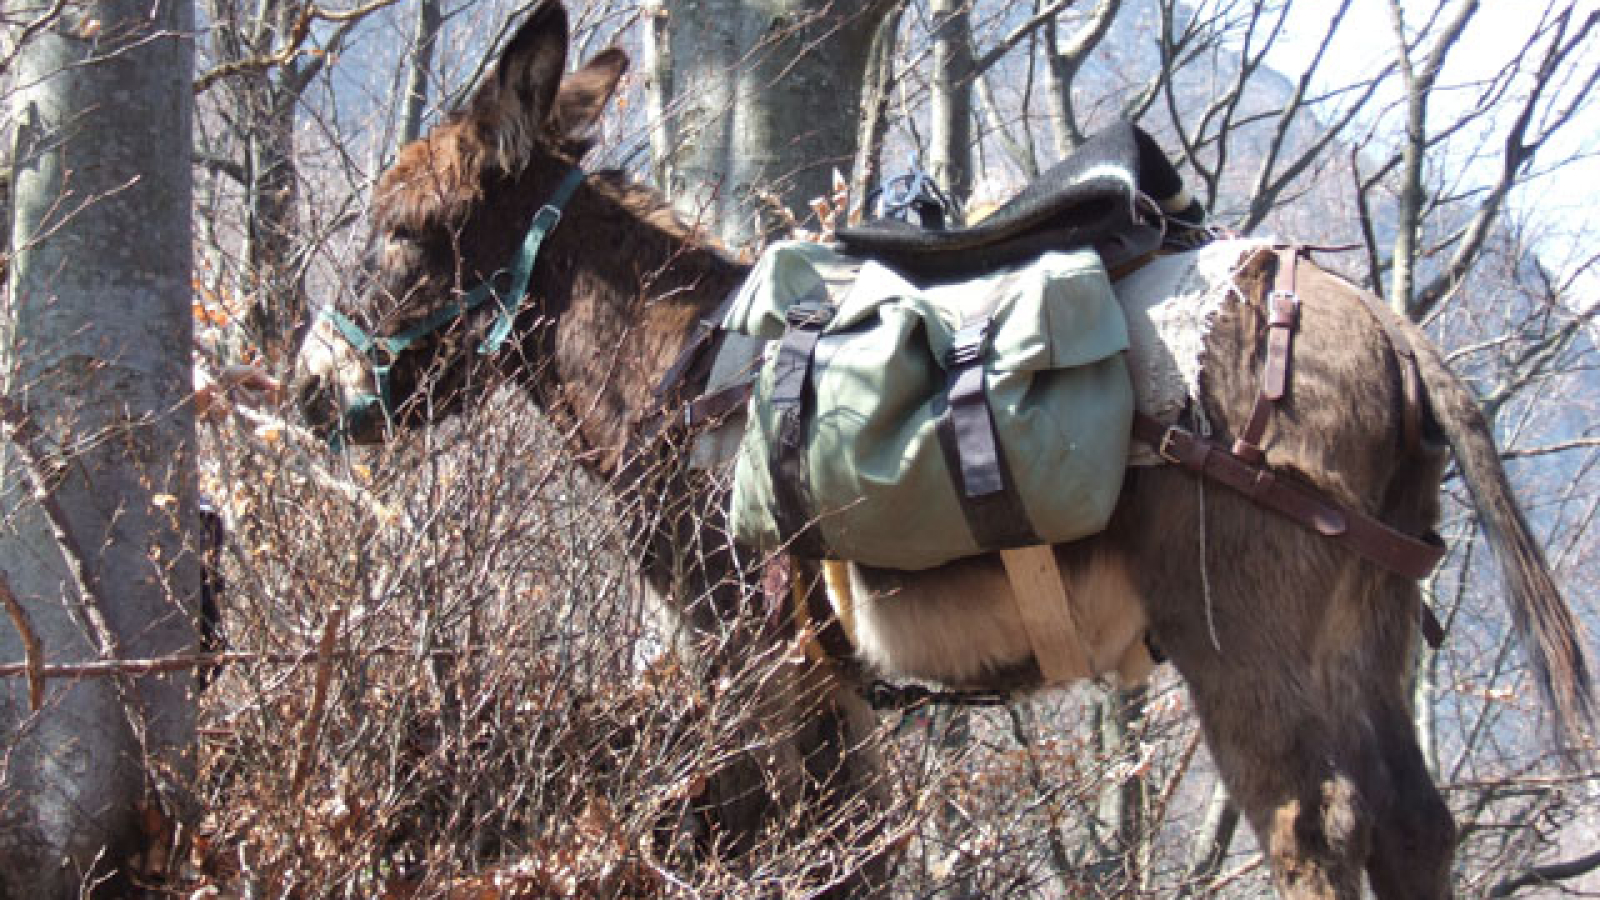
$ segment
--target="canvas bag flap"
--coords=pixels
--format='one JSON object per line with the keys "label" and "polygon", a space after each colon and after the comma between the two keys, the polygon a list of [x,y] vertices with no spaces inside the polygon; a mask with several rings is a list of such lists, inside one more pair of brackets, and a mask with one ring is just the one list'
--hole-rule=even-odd
{"label": "canvas bag flap", "polygon": [[[989,406],[1018,498],[1039,539],[1056,543],[1100,531],[1116,501],[1126,457],[1132,400],[1125,363],[1126,328],[1103,268],[1092,251],[1059,253],[967,283],[921,288],[874,261],[861,264],[821,244],[780,244],[763,256],[725,323],[770,339],[782,336],[787,305],[826,283],[837,306],[813,356],[802,452],[812,516],[831,554],[878,566],[916,570],[993,548],[981,546],[967,526],[948,454],[941,447],[937,424],[947,405],[945,364],[965,307],[977,303],[994,310],[984,367]],[[766,550],[783,541],[772,512],[771,455],[777,419],[764,399],[771,382],[770,364],[762,371],[736,469],[732,516],[736,536]],[[839,274],[860,267],[853,285]]]}

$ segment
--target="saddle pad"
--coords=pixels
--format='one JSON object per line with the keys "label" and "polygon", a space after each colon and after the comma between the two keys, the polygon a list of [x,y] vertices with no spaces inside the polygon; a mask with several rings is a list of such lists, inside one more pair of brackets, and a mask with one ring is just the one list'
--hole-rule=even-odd
{"label": "saddle pad", "polygon": [[[1136,228],[1138,198],[1142,193],[1164,204],[1187,197],[1178,174],[1155,141],[1141,129],[1125,120],[1102,129],[978,224],[961,230],[924,230],[896,221],[874,221],[838,229],[837,236],[849,253],[885,261],[914,280],[950,280],[1025,262],[1050,251],[1093,245],[1100,249],[1108,266],[1115,266],[1159,244],[1161,236],[1154,228]],[[1168,210],[1183,219],[1202,213],[1185,207]]]}
{"label": "saddle pad", "polygon": [[[1126,318],[1129,338],[1128,360],[1137,410],[1161,421],[1174,422],[1187,410],[1197,419],[1195,426],[1210,433],[1199,400],[1205,340],[1217,313],[1229,299],[1243,301],[1235,277],[1240,266],[1266,241],[1237,239],[1216,241],[1192,251],[1158,258],[1115,283],[1114,288]],[[1153,449],[1135,441],[1128,465],[1149,466],[1165,464]]]}

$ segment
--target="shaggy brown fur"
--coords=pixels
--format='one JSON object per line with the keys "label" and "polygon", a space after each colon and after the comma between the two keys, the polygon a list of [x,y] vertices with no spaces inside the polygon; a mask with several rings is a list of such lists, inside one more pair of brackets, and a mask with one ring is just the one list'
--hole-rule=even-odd
{"label": "shaggy brown fur", "polygon": [[[1059,551],[1066,573],[1096,603],[1119,591],[1134,596],[1155,637],[1188,683],[1216,764],[1268,853],[1277,889],[1285,898],[1357,898],[1363,868],[1380,900],[1447,897],[1454,825],[1426,771],[1409,715],[1405,683],[1419,612],[1418,587],[1231,493],[1169,468],[1137,472],[1105,534]],[[653,404],[651,390],[700,318],[741,281],[746,271],[697,240],[651,193],[611,177],[587,178],[535,269],[529,306],[519,320],[520,352],[504,363],[566,432],[584,463],[618,489],[619,505],[638,534],[645,577],[709,629],[737,610],[735,554],[722,532],[721,489],[684,468],[671,446],[645,445],[637,461],[623,457]],[[382,308],[367,317],[387,333],[447,302],[450,287],[478,279],[509,260],[526,222],[555,188],[622,72],[622,57],[608,52],[563,82],[567,25],[558,4],[545,3],[531,15],[467,110],[406,151],[378,189]],[[1353,287],[1306,263],[1298,273],[1303,312],[1290,391],[1264,437],[1272,468],[1413,534],[1434,526],[1446,447],[1436,441],[1406,453],[1400,430],[1401,391],[1394,348]],[[1588,713],[1588,684],[1578,634],[1513,498],[1487,431],[1470,398],[1417,328],[1403,326],[1420,357],[1435,427],[1455,452],[1506,574],[1506,596],[1561,724],[1574,728]],[[875,663],[972,685],[1030,666],[1027,640],[1005,616],[992,560],[972,560],[932,572],[891,576],[858,573],[871,601],[854,612]],[[1228,304],[1208,338],[1203,410],[1225,443],[1243,425],[1258,389],[1266,323],[1259,301]],[[395,365],[395,391],[414,421],[447,412],[488,377],[469,340],[487,324],[477,320],[410,351]],[[298,380],[311,418],[326,417],[329,391],[360,389],[370,376],[346,354],[306,352]],[[981,643],[946,641],[928,655],[922,640],[934,631],[988,635]],[[1104,630],[1125,651],[1134,625],[1110,616]],[[935,583],[943,593],[931,607],[906,605]],[[971,588],[966,602],[950,602],[951,585]]]}

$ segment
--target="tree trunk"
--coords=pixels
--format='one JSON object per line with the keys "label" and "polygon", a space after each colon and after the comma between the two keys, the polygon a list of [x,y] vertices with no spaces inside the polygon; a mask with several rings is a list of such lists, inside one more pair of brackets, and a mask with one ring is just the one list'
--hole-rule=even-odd
{"label": "tree trunk", "polygon": [[852,165],[857,139],[857,101],[861,94],[872,39],[889,3],[839,3],[828,0],[678,0],[661,4],[656,12],[651,106],[666,113],[655,143],[663,186],[681,213],[737,245],[782,234],[789,213],[803,220],[810,200],[831,194],[831,172]]}
{"label": "tree trunk", "polygon": [[[239,293],[250,301],[244,323],[254,345],[274,364],[291,354],[306,304],[297,247],[299,190],[295,135],[296,113],[303,84],[298,77],[298,67],[292,63],[285,66],[241,73],[231,84],[243,133],[246,204],[245,241],[242,251]],[[279,0],[265,0],[258,13],[258,21],[233,24],[249,35],[242,38],[242,54],[265,55],[277,52],[292,32],[299,13],[297,5]]]}
{"label": "tree trunk", "polygon": [[412,53],[409,62],[404,115],[397,145],[402,146],[418,139],[423,133],[422,125],[429,98],[429,80],[439,35],[443,24],[440,0],[422,0],[418,5],[411,45]]}
{"label": "tree trunk", "polygon": [[1121,0],[1100,0],[1070,40],[1063,41],[1059,33],[1060,14],[1053,15],[1045,24],[1046,43],[1045,52],[1046,59],[1045,76],[1050,101],[1047,108],[1058,158],[1065,158],[1086,139],[1072,95],[1072,86],[1080,70],[1107,35],[1120,9]]}
{"label": "tree trunk", "polygon": [[973,186],[973,86],[975,70],[970,34],[970,0],[930,0],[930,11],[933,21],[933,91],[931,99],[930,174],[949,196],[955,208],[949,211],[952,222],[960,222]]}
{"label": "tree trunk", "polygon": [[894,3],[875,30],[863,87],[856,159],[850,181],[850,198],[853,209],[870,214],[865,205],[867,195],[881,181],[883,144],[887,129],[889,103],[894,86],[900,25],[905,7],[902,0]]}
{"label": "tree trunk", "polygon": [[[11,280],[0,333],[7,426],[0,491],[5,527],[0,536],[0,573],[15,600],[11,626],[0,626],[0,660],[22,660],[32,643],[53,663],[120,657],[157,657],[193,650],[196,633],[188,610],[198,591],[198,564],[186,537],[195,518],[196,498],[190,350],[192,45],[193,9],[189,1],[134,5],[99,0],[74,7],[21,49],[10,117],[19,124]],[[175,786],[188,783],[193,733],[192,676],[183,674],[47,682],[31,697],[20,678],[0,683],[0,898],[77,898],[82,884],[110,875],[105,891],[120,895],[143,829],[177,813]]]}
{"label": "tree trunk", "polygon": [[[646,8],[650,110],[661,117],[653,122],[654,173],[680,214],[720,235],[729,245],[751,247],[783,235],[792,222],[805,220],[809,201],[832,193],[832,171],[849,169],[856,153],[858,106],[876,28],[893,3],[837,3],[830,0],[671,0]],[[772,720],[799,719],[762,737],[761,765],[731,768],[709,793],[731,801],[718,804],[717,823],[729,832],[728,846],[759,845],[778,828],[797,839],[829,834],[833,845],[849,848],[851,874],[833,885],[827,896],[869,896],[882,884],[882,848],[871,848],[876,829],[862,826],[862,800],[877,797],[885,780],[869,737],[875,723],[853,684],[825,666],[798,676],[793,685],[764,685],[760,702],[773,710]]]}

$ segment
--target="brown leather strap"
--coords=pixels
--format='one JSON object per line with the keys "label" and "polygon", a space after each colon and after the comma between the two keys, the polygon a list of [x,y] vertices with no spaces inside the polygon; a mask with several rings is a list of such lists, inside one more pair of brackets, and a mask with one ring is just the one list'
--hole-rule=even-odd
{"label": "brown leather strap", "polygon": [[725,387],[717,391],[699,396],[684,406],[683,424],[690,429],[704,425],[719,422],[745,406],[752,394],[755,380],[751,378]]}
{"label": "brown leather strap", "polygon": [[1268,322],[1266,358],[1263,368],[1262,385],[1245,428],[1232,447],[1233,455],[1253,463],[1262,462],[1263,454],[1260,443],[1276,405],[1287,393],[1293,350],[1293,338],[1299,322],[1299,299],[1296,288],[1296,268],[1302,251],[1297,245],[1275,247],[1273,285],[1265,300]]}
{"label": "brown leather strap", "polygon": [[1133,437],[1155,448],[1164,460],[1239,492],[1261,506],[1281,514],[1303,526],[1341,543],[1352,551],[1393,572],[1415,580],[1428,576],[1446,551],[1441,542],[1409,536],[1360,511],[1348,509],[1307,487],[1279,477],[1266,467],[1239,458],[1220,445],[1176,426],[1169,426],[1145,414],[1136,412],[1133,425]]}
{"label": "brown leather strap", "polygon": [[[732,396],[723,397],[724,391],[705,397],[699,397],[687,404],[681,419],[673,414],[673,407],[687,381],[700,381],[700,376],[708,377],[722,330],[720,326],[738,295],[736,288],[719,305],[710,318],[697,320],[679,353],[652,389],[652,402],[630,436],[624,449],[624,460],[633,460],[647,444],[661,434],[668,426],[680,422],[691,425],[711,419],[719,419],[727,414],[722,405],[735,400]],[[745,388],[745,393],[734,405],[748,396],[748,385],[735,385]]]}
{"label": "brown leather strap", "polygon": [[690,369],[696,365],[710,348],[719,329],[717,324],[709,320],[703,319],[696,321],[694,328],[684,346],[652,391],[652,396],[658,407],[670,401],[670,396]]}

